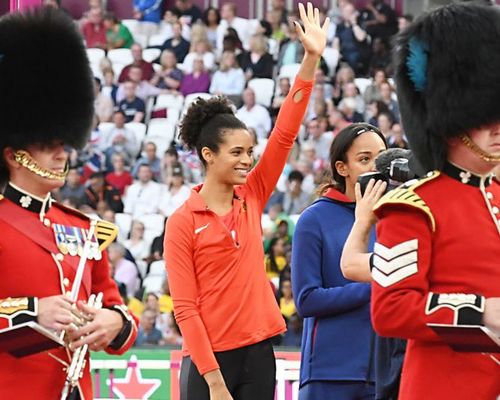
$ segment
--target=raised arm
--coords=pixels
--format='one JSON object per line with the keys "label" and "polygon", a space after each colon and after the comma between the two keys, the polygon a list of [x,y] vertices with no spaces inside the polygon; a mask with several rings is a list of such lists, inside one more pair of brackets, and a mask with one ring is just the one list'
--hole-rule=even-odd
{"label": "raised arm", "polygon": [[261,200],[261,204],[263,208],[274,188],[281,174],[300,127],[307,108],[313,84],[314,75],[322,53],[326,45],[326,34],[329,24],[328,17],[322,27],[319,21],[319,10],[313,8],[312,4],[308,3],[306,11],[303,5],[299,3],[299,9],[303,28],[295,21],[295,28],[306,51],[293,86],[285,100],[278,115],[275,127],[272,132],[265,150],[257,165],[249,176],[247,185],[252,193],[256,193]]}

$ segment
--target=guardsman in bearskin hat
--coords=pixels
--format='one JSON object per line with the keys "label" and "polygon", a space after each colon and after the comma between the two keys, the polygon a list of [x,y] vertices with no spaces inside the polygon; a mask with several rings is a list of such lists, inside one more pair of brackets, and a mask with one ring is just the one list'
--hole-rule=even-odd
{"label": "guardsman in bearskin hat", "polygon": [[[82,38],[75,28],[73,21],[52,7],[21,14],[10,14],[0,19],[0,186],[4,187],[0,203],[0,399],[61,399],[67,375],[63,364],[71,364],[74,350],[83,349],[86,344],[90,350],[123,353],[131,346],[137,333],[136,322],[128,312],[110,275],[110,270],[104,249],[116,237],[116,229],[112,224],[91,220],[82,214],[62,206],[51,198],[50,191],[62,186],[67,172],[68,155],[66,146],[79,147],[86,144],[93,115],[93,82]],[[93,399],[89,362],[80,364],[84,375],[65,386],[71,399]],[[65,346],[54,345],[54,340],[41,341],[35,332],[45,332],[44,337],[64,337]],[[80,286],[76,275],[79,263],[85,264]]]}
{"label": "guardsman in bearskin hat", "polygon": [[381,336],[409,338],[399,399],[466,399],[495,400],[500,393],[500,349],[487,336],[500,337],[500,186],[491,173],[500,163],[500,10],[497,6],[469,2],[445,6],[421,17],[398,37],[395,54],[397,89],[403,124],[413,151],[424,169],[431,171],[424,178],[407,184],[385,195],[375,207],[375,212],[380,219],[377,225],[377,239],[372,260],[373,293],[372,316],[375,329]]}

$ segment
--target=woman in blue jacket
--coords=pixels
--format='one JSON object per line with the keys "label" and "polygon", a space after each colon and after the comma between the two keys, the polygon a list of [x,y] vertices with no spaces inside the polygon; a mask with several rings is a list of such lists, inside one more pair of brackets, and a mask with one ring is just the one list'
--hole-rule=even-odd
{"label": "woman in blue jacket", "polygon": [[[320,198],[303,212],[298,221],[293,239],[292,262],[292,282],[297,311],[304,319],[301,353],[302,357],[299,400],[322,399],[349,400],[374,398],[374,376],[372,351],[374,336],[370,320],[370,284],[353,282],[344,278],[340,268],[340,260],[344,244],[354,222],[355,198],[355,185],[359,174],[374,171],[374,161],[377,155],[388,147],[383,134],[374,126],[362,122],[345,127],[335,138],[330,149],[330,159],[333,181],[322,188]],[[375,241],[373,232],[370,239],[370,249]]]}

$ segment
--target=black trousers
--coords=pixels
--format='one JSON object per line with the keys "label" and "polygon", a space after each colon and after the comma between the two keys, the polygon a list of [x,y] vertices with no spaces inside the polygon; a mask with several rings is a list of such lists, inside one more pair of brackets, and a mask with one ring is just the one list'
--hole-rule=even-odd
{"label": "black trousers", "polygon": [[[274,353],[270,340],[265,340],[259,343],[227,351],[214,353],[220,367],[226,386],[235,400],[274,400],[276,367]],[[184,357],[182,361],[180,379],[180,400],[210,400],[208,385],[197,369],[190,357]]]}

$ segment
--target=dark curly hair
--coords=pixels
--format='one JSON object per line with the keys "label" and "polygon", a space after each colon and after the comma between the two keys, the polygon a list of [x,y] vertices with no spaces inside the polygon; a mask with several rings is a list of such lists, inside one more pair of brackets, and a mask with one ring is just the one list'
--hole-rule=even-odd
{"label": "dark curly hair", "polygon": [[199,98],[192,103],[180,124],[179,138],[192,150],[196,149],[198,155],[204,166],[206,166],[206,162],[202,156],[201,151],[205,146],[216,153],[219,151],[219,145],[223,143],[226,130],[241,129],[247,129],[246,125],[234,115],[233,106],[231,102],[225,97],[219,96],[207,100]]}

